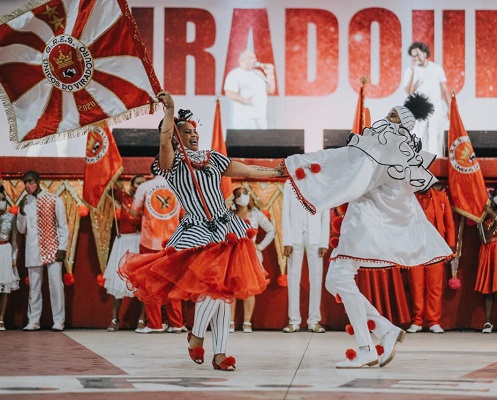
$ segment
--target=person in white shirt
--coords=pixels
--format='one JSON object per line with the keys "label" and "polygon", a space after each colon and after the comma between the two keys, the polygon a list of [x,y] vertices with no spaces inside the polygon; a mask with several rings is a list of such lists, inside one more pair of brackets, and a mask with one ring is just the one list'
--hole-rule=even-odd
{"label": "person in white shirt", "polygon": [[288,179],[284,187],[282,214],[282,238],[284,249],[284,254],[288,259],[287,275],[288,279],[288,305],[289,323],[282,331],[286,333],[299,332],[301,323],[300,302],[300,284],[304,251],[307,257],[310,287],[309,292],[309,310],[307,322],[308,330],[317,333],[322,333],[326,330],[320,325],[321,315],[320,311],[323,275],[323,257],[327,251],[329,240],[330,218],[329,210],[325,210],[312,215],[303,208],[295,194]]}
{"label": "person in white shirt", "polygon": [[424,94],[433,105],[434,111],[432,115],[426,120],[417,122],[415,134],[421,138],[422,146],[423,150],[437,155],[437,157],[444,157],[444,131],[447,127],[447,118],[450,101],[450,94],[446,84],[447,79],[444,71],[442,67],[428,60],[431,54],[429,48],[425,43],[419,42],[415,42],[408,48],[408,53],[412,60],[411,66],[404,71],[403,84],[404,89],[408,94],[417,93]]}
{"label": "person in white shirt", "polygon": [[239,67],[232,70],[227,74],[224,86],[224,90],[227,97],[234,100],[233,121],[233,129],[267,129],[267,95],[275,92],[275,84],[274,65],[267,63],[264,64],[257,61],[255,54],[249,50],[244,50],[239,57]]}
{"label": "person in white shirt", "polygon": [[[262,252],[273,240],[275,236],[275,228],[267,217],[256,207],[252,204],[248,191],[243,187],[238,187],[233,190],[234,202],[234,213],[243,220],[250,222],[250,226],[257,230],[261,227],[265,233],[264,239],[256,245],[258,257],[262,265],[263,257]],[[244,333],[252,333],[252,325],[251,321],[255,305],[255,296],[250,296],[243,300],[244,310],[244,321],[242,327]],[[231,317],[229,331],[231,333],[235,332],[236,299],[231,303]],[[257,236],[253,236],[253,241],[256,242]]]}
{"label": "person in white shirt", "polygon": [[47,265],[53,322],[52,331],[64,331],[65,314],[64,285],[62,279],[62,263],[65,259],[68,242],[68,229],[64,204],[61,198],[42,189],[40,185],[40,177],[38,172],[30,170],[23,175],[23,180],[27,194],[19,204],[19,214],[17,218],[17,228],[20,234],[26,234],[25,266],[28,268],[29,286],[28,323],[24,328],[25,331],[40,330],[40,320],[42,309],[42,295],[43,267]]}

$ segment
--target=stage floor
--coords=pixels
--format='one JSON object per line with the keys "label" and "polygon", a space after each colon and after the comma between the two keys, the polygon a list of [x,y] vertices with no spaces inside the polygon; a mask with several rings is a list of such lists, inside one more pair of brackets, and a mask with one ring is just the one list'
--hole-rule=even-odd
{"label": "stage floor", "polygon": [[383,399],[452,399],[497,398],[497,333],[483,334],[475,331],[435,334],[427,332],[408,334],[403,343],[398,345],[396,358],[384,368],[368,367],[358,370],[337,370],[334,364],[343,358],[346,348],[355,346],[353,338],[344,332],[328,332],[321,334],[305,332],[290,334],[273,331],[256,331],[251,334],[236,332],[230,335],[228,351],[237,358],[237,370],[233,372],[214,371],[211,365],[212,352],[210,331],[205,339],[206,362],[199,367],[188,358],[186,334],[138,334],[128,330],[111,333],[101,330],[69,330],[63,333],[47,331],[27,332],[13,330],[0,333],[0,397],[11,400],[30,399],[42,400],[85,399],[97,400],[130,399],[244,399],[348,399]]}

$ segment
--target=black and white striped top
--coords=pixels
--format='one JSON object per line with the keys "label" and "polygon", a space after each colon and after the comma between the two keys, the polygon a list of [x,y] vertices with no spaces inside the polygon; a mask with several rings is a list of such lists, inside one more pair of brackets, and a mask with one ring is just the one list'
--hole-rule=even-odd
{"label": "black and white striped top", "polygon": [[233,232],[239,237],[247,237],[246,232],[250,225],[238,217],[226,207],[225,202],[220,186],[222,173],[229,167],[231,159],[214,150],[193,152],[187,149],[190,160],[208,160],[207,166],[194,172],[212,217],[212,221],[208,221],[204,208],[187,166],[177,151],[171,170],[160,169],[159,161],[157,156],[152,166],[154,173],[164,176],[186,212],[185,216],[167,244],[168,247],[174,246],[177,250],[206,245],[212,242],[218,243],[225,240],[226,233]]}

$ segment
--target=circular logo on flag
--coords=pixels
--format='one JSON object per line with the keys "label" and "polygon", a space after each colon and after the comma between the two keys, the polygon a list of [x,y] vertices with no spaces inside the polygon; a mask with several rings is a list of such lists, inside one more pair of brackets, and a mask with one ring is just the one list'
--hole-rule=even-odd
{"label": "circular logo on flag", "polygon": [[87,163],[92,164],[97,162],[107,153],[109,146],[109,140],[105,131],[100,129],[95,131],[90,131],[88,134],[86,149],[86,155],[85,159]]}
{"label": "circular logo on flag", "polygon": [[172,192],[163,185],[158,185],[153,188],[148,192],[146,200],[146,207],[150,214],[157,218],[157,219],[166,220],[170,219],[177,215],[179,211],[179,204],[176,198]]}
{"label": "circular logo on flag", "polygon": [[452,144],[449,149],[449,160],[454,169],[461,173],[465,174],[469,174],[479,170],[480,167],[473,149],[468,136],[461,136],[455,140]]}
{"label": "circular logo on flag", "polygon": [[59,35],[50,40],[47,44],[43,52],[42,59],[42,69],[47,79],[51,82],[53,86],[61,90],[69,92],[76,92],[84,88],[90,81],[92,77],[94,68],[92,55],[86,47],[80,41],[73,37],[68,35]]}

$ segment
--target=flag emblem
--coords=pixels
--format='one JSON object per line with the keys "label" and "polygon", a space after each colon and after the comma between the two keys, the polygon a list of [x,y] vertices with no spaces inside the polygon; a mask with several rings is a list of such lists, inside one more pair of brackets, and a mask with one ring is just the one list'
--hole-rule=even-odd
{"label": "flag emblem", "polygon": [[109,139],[107,135],[103,129],[99,129],[94,131],[90,131],[88,134],[86,149],[86,154],[85,161],[90,164],[94,164],[103,158],[108,151],[109,147]]}
{"label": "flag emblem", "polygon": [[450,162],[454,169],[461,173],[466,174],[470,174],[479,170],[480,166],[477,159],[471,144],[468,136],[461,136],[456,138],[450,147],[449,152],[449,158]]}
{"label": "flag emblem", "polygon": [[179,210],[179,204],[176,198],[172,192],[164,187],[163,185],[159,185],[150,190],[147,195],[146,202],[146,206],[149,213],[158,219],[163,220],[168,220],[174,217],[178,214]]}

